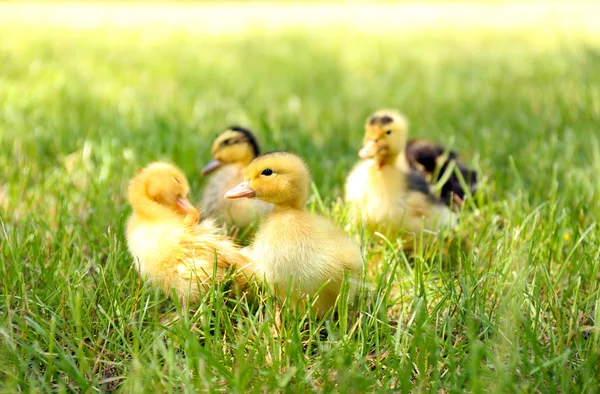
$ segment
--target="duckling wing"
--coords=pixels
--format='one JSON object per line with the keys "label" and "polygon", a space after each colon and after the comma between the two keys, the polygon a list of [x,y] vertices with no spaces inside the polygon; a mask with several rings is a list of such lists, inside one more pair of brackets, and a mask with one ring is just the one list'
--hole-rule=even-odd
{"label": "duckling wing", "polygon": [[217,276],[222,277],[223,271],[233,266],[242,266],[247,263],[247,259],[239,253],[239,248],[233,243],[232,239],[220,233],[220,229],[216,226],[213,220],[208,219],[201,222],[182,240],[183,244],[183,252],[179,259],[180,263],[177,270],[181,277],[189,278],[195,275],[212,275],[215,266],[218,271]]}
{"label": "duckling wing", "polygon": [[[456,173],[453,173],[448,180],[442,187],[441,194],[441,199],[448,205],[452,204],[456,205],[456,201],[454,200],[454,196],[458,197],[460,201],[464,200],[466,192],[460,182]],[[459,172],[460,172],[468,187],[471,194],[472,195],[476,193],[478,181],[478,172],[470,169],[456,161],[455,164]],[[450,164],[450,161],[446,161],[442,167],[438,179],[444,174]]]}
{"label": "duckling wing", "polygon": [[230,266],[226,257],[226,253],[221,252],[220,238],[223,237],[213,233],[214,228],[206,227],[197,227],[194,235],[188,239],[184,240],[182,253],[178,257],[178,261],[176,267],[176,271],[180,278],[190,280],[204,279],[212,277],[216,266],[216,277],[222,278],[226,269]]}
{"label": "duckling wing", "polygon": [[180,263],[176,267],[176,271],[180,278],[188,280],[202,279],[206,279],[211,277],[212,266],[210,261],[201,259],[192,259],[192,260]]}
{"label": "duckling wing", "polygon": [[433,194],[431,193],[430,186],[422,176],[414,171],[411,171],[406,174],[406,178],[408,189],[411,191],[422,193],[433,198],[434,198]]}
{"label": "duckling wing", "polygon": [[314,243],[319,243],[323,252],[329,256],[329,260],[339,262],[339,267],[335,267],[339,273],[339,269],[351,271],[353,275],[361,271],[363,267],[363,260],[359,245],[344,233],[332,222],[327,218],[314,215],[312,219],[315,225],[314,232],[317,236]]}
{"label": "duckling wing", "polygon": [[208,245],[203,245],[193,253],[191,253],[185,258],[180,260],[176,267],[177,274],[182,280],[193,281],[198,281],[200,285],[207,284],[213,277],[218,281],[222,281],[230,274],[235,287],[241,290],[247,286],[255,272],[255,268],[251,261],[239,252],[236,246],[226,240],[220,240],[214,244]]}

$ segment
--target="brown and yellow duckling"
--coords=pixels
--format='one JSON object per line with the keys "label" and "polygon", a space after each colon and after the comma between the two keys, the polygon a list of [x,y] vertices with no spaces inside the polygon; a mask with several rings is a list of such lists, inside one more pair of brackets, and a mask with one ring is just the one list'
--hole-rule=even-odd
{"label": "brown and yellow duckling", "polygon": [[170,295],[173,290],[184,306],[189,302],[194,303],[209,288],[213,276],[222,281],[231,270],[233,283],[237,291],[245,288],[253,271],[252,266],[247,258],[240,254],[239,248],[226,236],[219,234],[218,228],[210,221],[199,222],[199,211],[188,201],[189,184],[181,170],[169,163],[155,162],[142,169],[129,183],[128,196],[133,212],[128,220],[126,233],[128,248],[134,260],[134,264],[141,276],[147,278],[151,283]]}
{"label": "brown and yellow duckling", "polygon": [[[246,198],[257,199],[271,203],[275,206],[274,211],[260,226],[249,252],[256,265],[258,276],[263,276],[267,283],[283,298],[287,298],[296,305],[302,307],[306,295],[313,295],[325,285],[319,294],[314,306],[318,314],[322,314],[334,305],[339,294],[345,273],[349,272],[351,293],[355,293],[363,268],[363,261],[359,246],[326,218],[309,213],[305,208],[309,196],[310,178],[309,171],[304,161],[294,154],[283,152],[274,152],[257,157],[246,168],[243,182],[225,194],[228,199]],[[294,294],[287,294],[287,290],[290,285]]]}
{"label": "brown and yellow duckling", "polygon": [[478,173],[474,170],[470,169],[459,161],[457,153],[442,146],[436,145],[429,141],[420,139],[410,139],[407,144],[404,157],[407,167],[422,174],[427,181],[431,183],[435,183],[439,181],[449,169],[453,162],[455,168],[443,184],[440,191],[440,196],[442,200],[446,205],[454,207],[461,207],[468,194],[463,187],[455,170],[459,171],[469,190],[470,196],[474,195],[477,189],[478,181]]}
{"label": "brown and yellow duckling", "polygon": [[204,195],[202,200],[201,207],[203,217],[207,217],[224,220],[227,224],[239,227],[247,227],[255,221],[263,218],[272,211],[273,205],[259,200],[244,199],[240,200],[227,200],[222,197],[225,193],[243,180],[244,167],[260,153],[259,146],[253,134],[247,129],[237,126],[232,126],[223,131],[214,141],[211,149],[212,159],[202,170],[203,175],[213,174],[205,188]]}
{"label": "brown and yellow duckling", "polygon": [[364,143],[358,154],[363,160],[356,165],[347,178],[345,189],[345,199],[353,206],[355,215],[361,218],[370,229],[389,235],[404,231],[410,240],[411,235],[418,234],[425,230],[435,231],[454,224],[451,211],[435,196],[431,193],[428,183],[417,173],[400,169],[397,163],[399,156],[404,154],[407,140],[407,121],[400,113],[390,110],[380,110],[368,118],[365,127]]}

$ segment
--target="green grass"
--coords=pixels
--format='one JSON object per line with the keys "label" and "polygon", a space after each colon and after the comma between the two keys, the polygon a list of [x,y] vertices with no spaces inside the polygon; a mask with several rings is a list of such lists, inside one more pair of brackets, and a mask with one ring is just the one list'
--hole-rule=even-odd
{"label": "green grass", "polygon": [[[399,390],[417,392],[598,392],[600,353],[600,235],[598,226],[600,190],[600,49],[597,35],[545,29],[493,31],[411,31],[378,38],[341,29],[325,35],[318,31],[256,32],[241,36],[211,36],[184,29],[132,28],[70,30],[62,27],[0,26],[0,249],[0,391],[118,391],[129,392],[219,391],[236,392],[354,392]],[[125,247],[124,224],[130,211],[124,191],[135,169],[157,159],[172,160],[190,177],[194,200],[201,195],[200,167],[208,160],[210,140],[225,126],[235,122],[255,129],[265,150],[286,149],[302,154],[310,164],[318,194],[311,199],[311,209],[331,215],[342,226],[347,225],[341,195],[344,178],[357,158],[365,117],[379,107],[398,107],[410,118],[412,134],[453,146],[484,175],[479,205],[464,212],[453,243],[443,252],[439,244],[409,257],[364,233],[363,244],[370,270],[350,323],[284,314],[281,330],[275,338],[273,300],[260,303],[227,301],[217,288],[193,312],[170,324],[160,319],[178,314],[175,303],[140,280]],[[353,227],[349,232],[358,239],[363,231]]]}

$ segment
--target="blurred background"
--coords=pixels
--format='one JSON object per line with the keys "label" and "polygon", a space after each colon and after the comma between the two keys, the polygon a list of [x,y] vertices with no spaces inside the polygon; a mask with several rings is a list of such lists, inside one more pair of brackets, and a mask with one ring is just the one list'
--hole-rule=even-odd
{"label": "blurred background", "polygon": [[[212,138],[228,124],[241,124],[255,130],[265,150],[290,149],[308,157],[318,186],[329,199],[339,195],[344,177],[357,158],[365,117],[379,107],[393,107],[405,112],[411,122],[411,135],[430,139],[457,149],[468,163],[495,177],[489,188],[503,196],[527,191],[527,202],[545,201],[552,180],[572,182],[585,178],[594,154],[598,116],[598,46],[600,5],[596,2],[314,2],[299,3],[277,2],[182,2],[0,3],[0,89],[1,175],[5,180],[3,204],[25,193],[33,193],[19,204],[55,199],[56,189],[44,189],[36,179],[56,178],[56,183],[68,182],[59,193],[78,193],[66,185],[95,185],[108,201],[122,201],[123,186],[132,170],[154,159],[172,159],[186,170],[196,191],[204,182],[197,172],[207,159]],[[557,172],[556,164],[569,160],[569,167]],[[28,177],[40,190],[26,188]],[[591,187],[587,181],[576,186]]]}

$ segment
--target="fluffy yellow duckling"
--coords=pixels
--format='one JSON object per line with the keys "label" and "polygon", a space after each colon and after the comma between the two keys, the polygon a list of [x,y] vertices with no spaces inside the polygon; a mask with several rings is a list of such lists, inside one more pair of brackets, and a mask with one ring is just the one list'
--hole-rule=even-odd
{"label": "fluffy yellow duckling", "polygon": [[390,110],[380,110],[368,118],[365,127],[364,145],[359,152],[359,157],[365,159],[356,165],[347,178],[345,189],[345,198],[355,208],[368,227],[388,235],[405,230],[408,236],[419,233],[424,229],[437,230],[454,223],[450,210],[430,192],[429,185],[421,176],[415,173],[404,171],[397,165],[398,157],[404,154],[407,136],[407,122],[401,114]]}
{"label": "fluffy yellow duckling", "polygon": [[219,234],[212,221],[204,221],[198,225],[199,214],[197,209],[188,201],[189,185],[184,173],[175,166],[165,162],[155,162],[140,171],[129,183],[128,196],[133,212],[127,222],[127,243],[135,265],[141,276],[148,278],[151,283],[170,295],[173,289],[184,306],[189,302],[195,302],[207,289],[213,276],[221,281],[229,270],[236,267],[245,271],[236,273],[233,277],[234,286],[241,290],[246,285],[252,270],[247,259],[239,253],[238,247],[227,237]]}
{"label": "fluffy yellow duckling", "polygon": [[[274,211],[260,226],[250,250],[251,257],[256,264],[257,272],[284,298],[288,297],[296,303],[299,295],[314,295],[323,285],[327,284],[319,294],[314,307],[318,314],[322,314],[333,306],[339,294],[344,274],[347,270],[351,278],[350,282],[351,294],[355,292],[363,267],[363,262],[359,246],[344,234],[332,223],[323,217],[311,214],[305,208],[309,194],[310,176],[308,168],[302,159],[294,154],[283,152],[274,152],[257,157],[246,168],[243,182],[225,194],[225,198],[232,199],[245,197],[258,199],[274,204]],[[292,294],[286,294],[291,282]]]}
{"label": "fluffy yellow duckling", "polygon": [[242,181],[245,166],[259,154],[259,146],[252,133],[245,128],[234,126],[225,130],[217,137],[213,143],[211,151],[213,159],[203,168],[202,174],[207,175],[214,172],[205,189],[201,207],[203,216],[214,218],[223,218],[227,224],[245,228],[256,220],[261,219],[273,210],[273,205],[262,201],[246,199],[240,200],[228,200],[223,198],[224,193]]}

